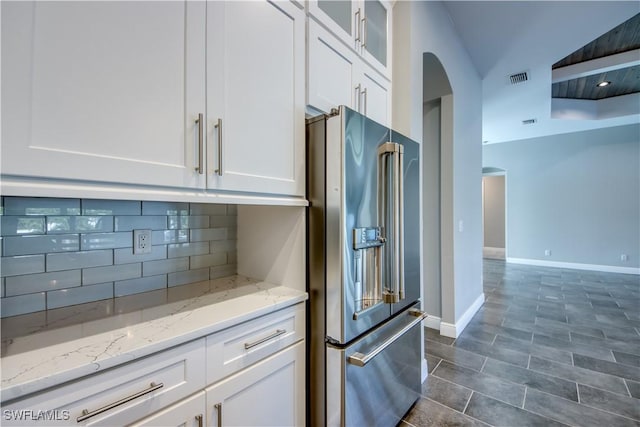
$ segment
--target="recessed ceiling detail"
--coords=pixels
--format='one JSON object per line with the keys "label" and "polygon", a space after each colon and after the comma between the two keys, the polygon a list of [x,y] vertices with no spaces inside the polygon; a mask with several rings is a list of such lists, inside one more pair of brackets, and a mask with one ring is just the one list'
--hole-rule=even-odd
{"label": "recessed ceiling detail", "polygon": [[[640,92],[640,30],[640,13],[636,15],[557,62],[552,67],[554,78],[552,89],[552,97],[589,100],[597,100],[636,93]],[[608,85],[601,87],[596,86],[603,81],[609,81]]]}
{"label": "recessed ceiling detail", "polygon": [[[624,68],[560,82],[552,84],[552,97],[557,98],[566,98],[596,100],[640,92],[640,65]],[[610,84],[600,87],[597,84],[607,80]]]}

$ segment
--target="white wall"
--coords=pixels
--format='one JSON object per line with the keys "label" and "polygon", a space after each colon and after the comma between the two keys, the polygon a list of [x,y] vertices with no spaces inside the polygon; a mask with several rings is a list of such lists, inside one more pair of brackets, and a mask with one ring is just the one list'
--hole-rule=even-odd
{"label": "white wall", "polygon": [[[423,77],[423,54],[430,51],[438,58],[446,72],[453,92],[451,102],[453,123],[449,130],[444,127],[446,106],[443,103],[443,139],[450,133],[451,144],[442,147],[444,159],[445,151],[450,150],[452,167],[443,162],[443,203],[450,199],[453,213],[448,218],[442,217],[443,238],[453,243],[450,254],[444,252],[444,245],[448,243],[443,241],[443,266],[448,256],[452,258],[452,271],[442,271],[442,321],[454,327],[453,334],[458,334],[483,297],[482,286],[482,273],[481,150],[481,123],[482,119],[481,102],[481,80],[460,40],[442,3],[425,1],[395,2],[394,9],[393,103],[392,124],[394,128],[418,141],[423,139]],[[451,191],[444,191],[446,182],[451,182]]]}
{"label": "white wall", "polygon": [[[553,265],[640,274],[640,125],[635,124],[489,145],[484,146],[484,166],[507,170],[507,240],[508,260],[546,265]],[[622,253],[629,257],[626,261],[621,260]]]}

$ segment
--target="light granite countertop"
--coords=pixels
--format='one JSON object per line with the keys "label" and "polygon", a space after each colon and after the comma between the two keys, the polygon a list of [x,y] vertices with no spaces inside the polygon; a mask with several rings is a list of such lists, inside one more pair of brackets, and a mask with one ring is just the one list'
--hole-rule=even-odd
{"label": "light granite countertop", "polygon": [[44,312],[2,320],[1,400],[5,402],[139,358],[204,336],[254,318],[306,300],[307,294],[298,290],[237,276],[232,276],[168,289],[66,308],[55,312]]}

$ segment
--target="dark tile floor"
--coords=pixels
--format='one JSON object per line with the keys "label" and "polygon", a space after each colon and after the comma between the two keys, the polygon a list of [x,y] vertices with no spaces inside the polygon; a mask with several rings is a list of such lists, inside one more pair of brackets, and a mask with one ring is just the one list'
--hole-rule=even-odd
{"label": "dark tile floor", "polygon": [[510,426],[640,426],[640,276],[507,264],[503,261],[484,259],[484,281],[485,303],[457,340],[441,336],[436,330],[425,329],[425,349],[430,374],[422,389],[422,396],[402,422],[401,427],[477,425]]}

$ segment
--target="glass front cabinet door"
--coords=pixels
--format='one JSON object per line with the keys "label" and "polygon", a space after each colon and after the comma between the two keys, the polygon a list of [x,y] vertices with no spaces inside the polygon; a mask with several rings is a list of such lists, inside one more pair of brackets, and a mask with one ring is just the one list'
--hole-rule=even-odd
{"label": "glass front cabinet door", "polygon": [[387,1],[375,0],[310,0],[309,5],[311,14],[347,45],[353,49],[375,68],[389,79],[390,77],[390,60],[391,54],[390,50],[391,18],[391,5]]}

